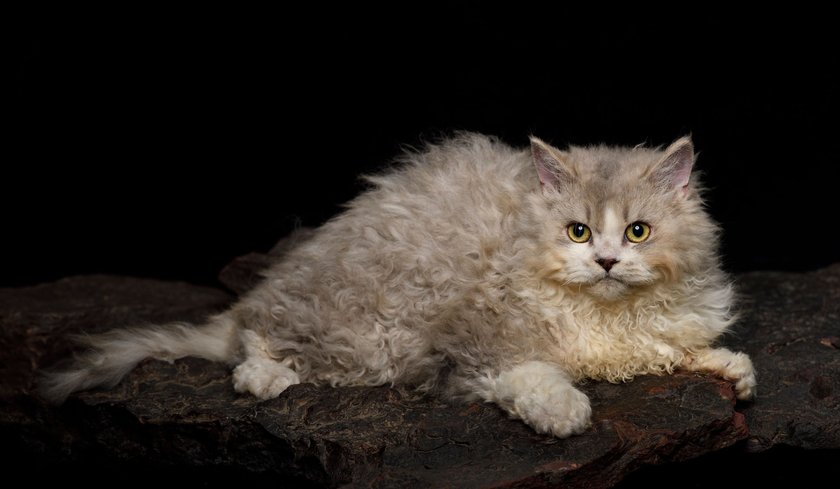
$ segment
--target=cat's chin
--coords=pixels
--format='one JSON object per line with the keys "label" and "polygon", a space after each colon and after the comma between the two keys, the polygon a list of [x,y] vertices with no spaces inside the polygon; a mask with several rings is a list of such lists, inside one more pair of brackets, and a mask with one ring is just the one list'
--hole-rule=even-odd
{"label": "cat's chin", "polygon": [[601,300],[612,301],[622,298],[628,291],[630,287],[622,281],[608,276],[600,280],[589,286],[588,290],[591,295]]}

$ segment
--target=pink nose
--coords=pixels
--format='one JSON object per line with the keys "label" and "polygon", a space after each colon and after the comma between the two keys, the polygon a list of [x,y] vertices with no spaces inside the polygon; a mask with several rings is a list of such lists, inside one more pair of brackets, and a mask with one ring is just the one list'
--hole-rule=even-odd
{"label": "pink nose", "polygon": [[609,272],[614,265],[620,261],[614,258],[597,258],[595,261],[603,268],[608,272]]}

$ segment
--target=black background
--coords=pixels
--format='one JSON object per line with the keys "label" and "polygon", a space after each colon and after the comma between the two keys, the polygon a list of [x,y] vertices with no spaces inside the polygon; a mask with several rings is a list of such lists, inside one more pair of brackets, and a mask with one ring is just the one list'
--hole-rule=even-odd
{"label": "black background", "polygon": [[461,128],[494,134],[523,147],[531,133],[556,144],[665,144],[682,135],[692,133],[708,183],[710,211],[723,225],[725,264],[732,272],[759,269],[809,270],[840,260],[837,214],[838,58],[830,15],[813,12],[806,16],[762,11],[762,20],[729,12],[642,20],[605,12],[573,13],[536,6],[504,10],[468,2],[433,11],[421,8],[285,7],[269,11],[107,11],[40,14],[24,22],[13,43],[11,100],[0,184],[3,213],[0,286],[20,286],[82,273],[115,273],[213,283],[219,269],[235,255],[267,249],[296,225],[318,226],[363,188],[356,175],[384,167],[401,149]]}

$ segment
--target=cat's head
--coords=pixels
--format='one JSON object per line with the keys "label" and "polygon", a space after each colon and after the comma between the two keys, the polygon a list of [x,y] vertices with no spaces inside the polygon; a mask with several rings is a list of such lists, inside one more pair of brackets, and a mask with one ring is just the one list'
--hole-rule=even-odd
{"label": "cat's head", "polygon": [[695,156],[691,139],[684,136],[664,150],[647,148],[571,147],[565,152],[532,137],[532,154],[541,190],[535,197],[542,208],[540,222],[542,231],[541,270],[545,277],[562,286],[582,291],[602,300],[615,300],[654,284],[677,280],[696,275],[711,266],[715,266],[718,234],[716,225],[704,211],[696,176],[692,176]]}

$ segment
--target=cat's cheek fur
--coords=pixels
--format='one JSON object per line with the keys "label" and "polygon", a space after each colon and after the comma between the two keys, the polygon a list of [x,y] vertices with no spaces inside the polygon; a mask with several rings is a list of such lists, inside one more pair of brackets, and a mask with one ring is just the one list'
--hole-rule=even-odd
{"label": "cat's cheek fur", "polygon": [[546,251],[540,255],[542,260],[537,266],[540,270],[551,271],[550,279],[560,284],[575,287],[591,283],[603,274],[603,269],[599,272],[596,268],[592,246],[588,243],[568,243],[562,241],[569,241],[567,237],[558,237],[559,244],[553,240],[549,240],[544,244]]}

